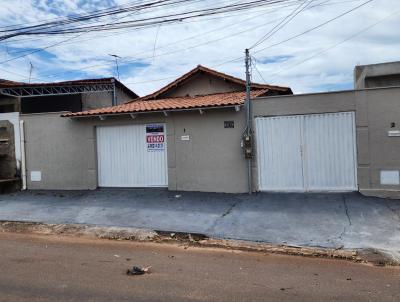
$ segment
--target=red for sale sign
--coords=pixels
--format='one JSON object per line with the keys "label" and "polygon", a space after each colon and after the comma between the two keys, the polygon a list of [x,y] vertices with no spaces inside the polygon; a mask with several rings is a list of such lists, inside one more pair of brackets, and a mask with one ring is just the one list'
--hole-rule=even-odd
{"label": "red for sale sign", "polygon": [[160,151],[164,150],[165,146],[164,147],[165,140],[164,125],[162,124],[150,124],[146,125],[146,136],[147,150],[150,151]]}
{"label": "red for sale sign", "polygon": [[163,133],[162,135],[157,134],[155,135],[151,134],[153,135],[147,135],[146,138],[147,143],[163,143],[164,141],[164,137]]}

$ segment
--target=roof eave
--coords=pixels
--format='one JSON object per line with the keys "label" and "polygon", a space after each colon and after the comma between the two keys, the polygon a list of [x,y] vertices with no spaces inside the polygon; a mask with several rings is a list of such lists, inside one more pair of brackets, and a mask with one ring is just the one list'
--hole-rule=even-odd
{"label": "roof eave", "polygon": [[237,106],[241,107],[245,105],[243,103],[241,104],[234,104],[218,106],[200,106],[191,108],[169,109],[156,110],[138,111],[122,112],[112,113],[96,114],[74,115],[64,114],[60,116],[62,117],[73,118],[73,119],[78,118],[101,117],[100,116],[104,117],[109,116],[119,116],[123,115],[142,114],[157,113],[170,112],[175,112],[194,111],[205,110],[231,108],[236,108]]}

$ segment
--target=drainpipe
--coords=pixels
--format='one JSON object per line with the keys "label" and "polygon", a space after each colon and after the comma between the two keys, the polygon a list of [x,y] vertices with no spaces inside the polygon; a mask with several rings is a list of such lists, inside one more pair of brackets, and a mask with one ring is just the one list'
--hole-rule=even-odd
{"label": "drainpipe", "polygon": [[26,190],[27,188],[27,184],[26,167],[26,163],[25,144],[25,139],[24,126],[24,122],[22,119],[20,122],[20,135],[21,155],[21,170],[22,186],[22,190]]}
{"label": "drainpipe", "polygon": [[244,139],[245,158],[247,159],[248,179],[248,193],[252,195],[252,136],[252,117],[250,97],[250,58],[249,51],[247,48],[245,51],[246,81],[246,97],[245,101],[246,113],[246,127]]}

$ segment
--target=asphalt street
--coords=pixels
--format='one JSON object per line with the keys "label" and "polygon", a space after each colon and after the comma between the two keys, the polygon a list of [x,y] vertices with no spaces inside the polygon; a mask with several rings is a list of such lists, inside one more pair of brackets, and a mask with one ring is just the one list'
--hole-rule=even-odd
{"label": "asphalt street", "polygon": [[[0,301],[14,302],[21,301],[108,301],[301,301],[400,301],[400,269],[375,267],[343,261],[222,250],[149,243],[125,242],[89,239],[61,236],[48,236],[2,233],[0,237]],[[138,276],[128,276],[125,271],[133,266],[152,266],[149,274]]]}

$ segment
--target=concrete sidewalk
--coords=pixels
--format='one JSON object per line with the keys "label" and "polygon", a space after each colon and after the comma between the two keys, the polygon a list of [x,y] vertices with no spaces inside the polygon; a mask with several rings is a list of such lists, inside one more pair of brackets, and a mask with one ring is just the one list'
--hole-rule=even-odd
{"label": "concrete sidewalk", "polygon": [[315,194],[303,194],[261,193],[250,196],[245,194],[223,194],[188,192],[171,192],[161,189],[133,189],[131,190],[107,190],[68,192],[35,191],[4,195],[0,195],[0,220],[27,221],[50,223],[78,223],[105,226],[112,226],[142,228],[175,232],[185,232],[202,233],[210,237],[247,240],[287,245],[325,247],[330,248],[342,247],[350,249],[373,248],[388,252],[400,261],[400,201],[366,197],[357,193]]}

